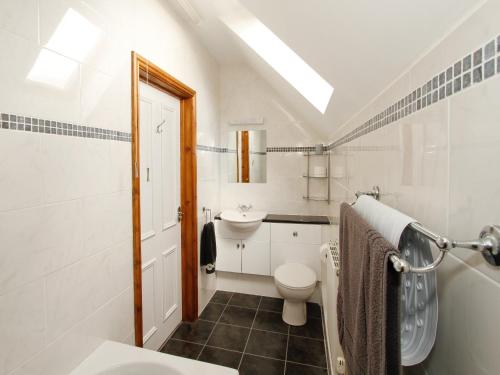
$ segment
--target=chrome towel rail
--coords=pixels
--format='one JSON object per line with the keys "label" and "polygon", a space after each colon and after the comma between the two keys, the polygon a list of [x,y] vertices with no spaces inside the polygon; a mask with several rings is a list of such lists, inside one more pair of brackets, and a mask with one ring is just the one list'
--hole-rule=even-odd
{"label": "chrome towel rail", "polygon": [[205,219],[205,223],[208,223],[212,221],[212,212],[210,208],[202,207],[202,212],[204,215]]}
{"label": "chrome towel rail", "polygon": [[[409,262],[395,255],[391,255],[390,259],[396,271],[406,273],[410,272],[419,273],[424,273],[434,271],[442,262],[447,252],[454,248],[462,248],[480,252],[488,263],[496,267],[500,267],[500,226],[496,225],[489,225],[484,227],[481,231],[478,239],[470,241],[456,241],[440,235],[438,235],[416,222],[408,224],[412,229],[418,232],[433,242],[440,251],[438,257],[431,263],[425,266],[421,267],[412,266]],[[378,200],[380,196],[380,189],[376,185],[371,192],[357,192],[356,197],[363,195],[369,195]]]}

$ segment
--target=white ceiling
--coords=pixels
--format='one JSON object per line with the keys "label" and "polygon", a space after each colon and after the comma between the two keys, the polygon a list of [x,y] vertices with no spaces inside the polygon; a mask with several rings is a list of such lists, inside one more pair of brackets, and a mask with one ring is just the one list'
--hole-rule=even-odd
{"label": "white ceiling", "polygon": [[[284,100],[322,135],[328,138],[333,131],[356,113],[405,70],[434,43],[440,39],[470,11],[485,0],[309,0],[239,0],[242,5],[271,30],[335,88],[328,108],[324,116],[317,110],[227,27],[218,18],[238,0],[189,0],[201,17],[201,22],[192,26],[212,54],[221,64],[246,63],[259,73],[276,91],[281,93]],[[170,1],[186,3],[188,0]]]}

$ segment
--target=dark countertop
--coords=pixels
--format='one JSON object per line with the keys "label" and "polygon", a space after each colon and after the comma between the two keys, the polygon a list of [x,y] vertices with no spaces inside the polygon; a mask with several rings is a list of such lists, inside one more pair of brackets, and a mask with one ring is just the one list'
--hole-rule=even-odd
{"label": "dark countertop", "polygon": [[[332,223],[332,222],[328,216],[301,215],[295,215],[273,214],[268,214],[262,222],[279,223],[306,224],[315,224],[328,225]],[[215,216],[215,220],[220,220],[220,214]]]}

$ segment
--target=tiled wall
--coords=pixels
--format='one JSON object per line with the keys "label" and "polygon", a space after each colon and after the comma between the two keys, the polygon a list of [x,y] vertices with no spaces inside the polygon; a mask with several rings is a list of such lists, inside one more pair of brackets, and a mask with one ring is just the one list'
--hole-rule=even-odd
{"label": "tiled wall", "polygon": [[[332,167],[346,172],[334,180],[334,193],[337,200],[354,200],[355,190],[367,190],[378,184],[382,192],[381,201],[414,217],[431,229],[456,239],[475,240],[484,224],[500,224],[500,176],[497,165],[500,160],[500,77],[498,69],[498,46],[500,2],[490,0],[405,73],[333,136]],[[498,318],[500,314],[500,270],[486,264],[481,255],[467,250],[455,249],[445,260],[438,272],[439,314],[438,332],[435,347],[422,368],[429,374],[496,374],[500,368]]]}
{"label": "tiled wall", "polygon": [[[2,0],[0,4],[0,113],[0,265],[0,375],[65,375],[104,339],[133,343],[131,194],[130,103],[130,51],[134,50],[197,90],[199,143],[214,144],[218,137],[218,66],[185,24],[168,7],[167,2],[159,0],[122,0],[118,7],[114,1],[88,0]],[[72,49],[50,55],[58,62],[64,61],[75,68],[64,87],[53,87],[26,79],[41,53],[53,53],[45,48],[70,8],[99,30],[99,38],[85,57],[77,58]],[[201,167],[199,173],[199,206],[217,204],[211,200],[218,195],[217,170],[206,175]],[[200,153],[199,165],[213,165]]]}
{"label": "tiled wall", "polygon": [[[321,137],[306,124],[281,100],[279,95],[271,88],[254,72],[245,66],[221,66],[221,79],[220,94],[221,98],[220,145],[227,146],[227,133],[234,130],[253,129],[267,131],[267,183],[244,184],[228,183],[227,172],[226,148],[219,153],[221,170],[220,180],[221,188],[221,208],[235,208],[240,203],[252,203],[254,208],[277,213],[291,213],[330,214],[330,206],[323,202],[310,202],[303,200],[306,190],[306,182],[302,175],[305,171],[307,161],[302,152],[315,150],[312,145],[321,142]],[[228,122],[264,116],[265,121],[264,125],[249,126],[231,126]],[[317,186],[318,191],[325,188]]]}

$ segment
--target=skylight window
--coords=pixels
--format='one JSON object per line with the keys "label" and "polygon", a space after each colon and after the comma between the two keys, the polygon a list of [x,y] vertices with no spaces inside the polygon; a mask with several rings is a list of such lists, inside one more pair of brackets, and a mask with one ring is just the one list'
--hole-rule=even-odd
{"label": "skylight window", "polygon": [[46,49],[42,49],[27,77],[27,79],[33,81],[49,85],[60,89],[64,89],[67,83],[78,68],[78,63],[68,58]]}
{"label": "skylight window", "polygon": [[324,114],[327,108],[334,90],[332,86],[313,69],[298,55],[281,40],[267,27],[244,8],[238,6],[237,13],[233,12],[221,18],[223,22],[288,82],[319,111]]}
{"label": "skylight window", "polygon": [[26,79],[33,81],[49,85],[59,89],[64,89],[73,75],[78,69],[78,62],[83,62],[97,43],[101,34],[101,30],[76,11],[70,8],[64,15],[53,34],[46,45],[40,52]]}
{"label": "skylight window", "polygon": [[83,62],[87,56],[95,46],[100,38],[101,30],[76,11],[71,8],[69,8],[46,45],[47,48],[78,61]]}

